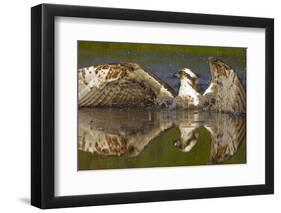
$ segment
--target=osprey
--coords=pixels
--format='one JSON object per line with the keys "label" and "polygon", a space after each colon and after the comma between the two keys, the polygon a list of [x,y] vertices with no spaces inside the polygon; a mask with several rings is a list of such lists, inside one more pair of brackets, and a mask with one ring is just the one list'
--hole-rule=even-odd
{"label": "osprey", "polygon": [[135,63],[104,64],[78,69],[79,89],[79,107],[102,106],[163,106],[172,108],[176,107],[183,108],[196,108],[208,109],[221,112],[242,113],[246,113],[246,94],[242,84],[234,70],[222,61],[212,57],[208,59],[211,76],[211,82],[204,94],[198,91],[197,86],[199,79],[197,75],[187,68],[182,69],[176,74],[180,79],[180,88],[178,94],[165,82],[152,73]]}

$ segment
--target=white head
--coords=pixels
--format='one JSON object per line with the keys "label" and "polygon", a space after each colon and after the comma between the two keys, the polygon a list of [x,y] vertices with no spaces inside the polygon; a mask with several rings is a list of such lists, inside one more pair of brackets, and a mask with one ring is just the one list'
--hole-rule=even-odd
{"label": "white head", "polygon": [[182,71],[188,75],[193,78],[197,78],[199,77],[188,68],[184,68],[180,71]]}
{"label": "white head", "polygon": [[188,68],[184,68],[180,70],[176,75],[179,79],[183,80],[187,80],[187,81],[193,88],[197,88],[196,87],[198,83],[198,76],[189,69]]}

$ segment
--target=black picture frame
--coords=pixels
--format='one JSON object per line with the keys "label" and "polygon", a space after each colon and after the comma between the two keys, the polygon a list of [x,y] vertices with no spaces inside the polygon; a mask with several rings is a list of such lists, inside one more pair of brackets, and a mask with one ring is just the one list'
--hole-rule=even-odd
{"label": "black picture frame", "polygon": [[[113,204],[147,202],[189,199],[208,198],[269,194],[274,193],[274,20],[269,18],[262,18],[185,13],[157,11],[106,8],[98,7],[74,6],[46,4],[42,4],[31,8],[31,102],[31,204],[43,209],[50,208],[83,206]],[[266,105],[265,112],[266,116],[265,133],[265,184],[257,185],[231,186],[207,188],[136,192],[89,195],[82,195],[64,196],[56,197],[54,194],[55,184],[54,180],[55,176],[54,166],[55,136],[55,110],[54,59],[54,25],[55,17],[67,17],[96,18],[118,20],[129,20],[153,22],[210,25],[258,28],[264,28],[266,33],[265,64]]]}

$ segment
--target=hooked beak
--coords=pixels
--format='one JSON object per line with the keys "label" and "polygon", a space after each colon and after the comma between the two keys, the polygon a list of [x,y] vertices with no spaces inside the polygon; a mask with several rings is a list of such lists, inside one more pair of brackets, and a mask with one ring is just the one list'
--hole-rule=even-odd
{"label": "hooked beak", "polygon": [[180,76],[178,72],[176,73],[172,76],[179,78],[180,78]]}

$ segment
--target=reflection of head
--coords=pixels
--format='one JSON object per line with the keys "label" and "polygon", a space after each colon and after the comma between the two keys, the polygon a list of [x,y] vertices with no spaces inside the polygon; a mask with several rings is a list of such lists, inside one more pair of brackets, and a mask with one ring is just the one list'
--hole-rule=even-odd
{"label": "reflection of head", "polygon": [[174,146],[178,148],[180,151],[185,152],[189,152],[195,145],[196,144],[199,137],[199,133],[196,130],[198,129],[195,127],[180,127],[181,134],[180,139],[174,142]]}

